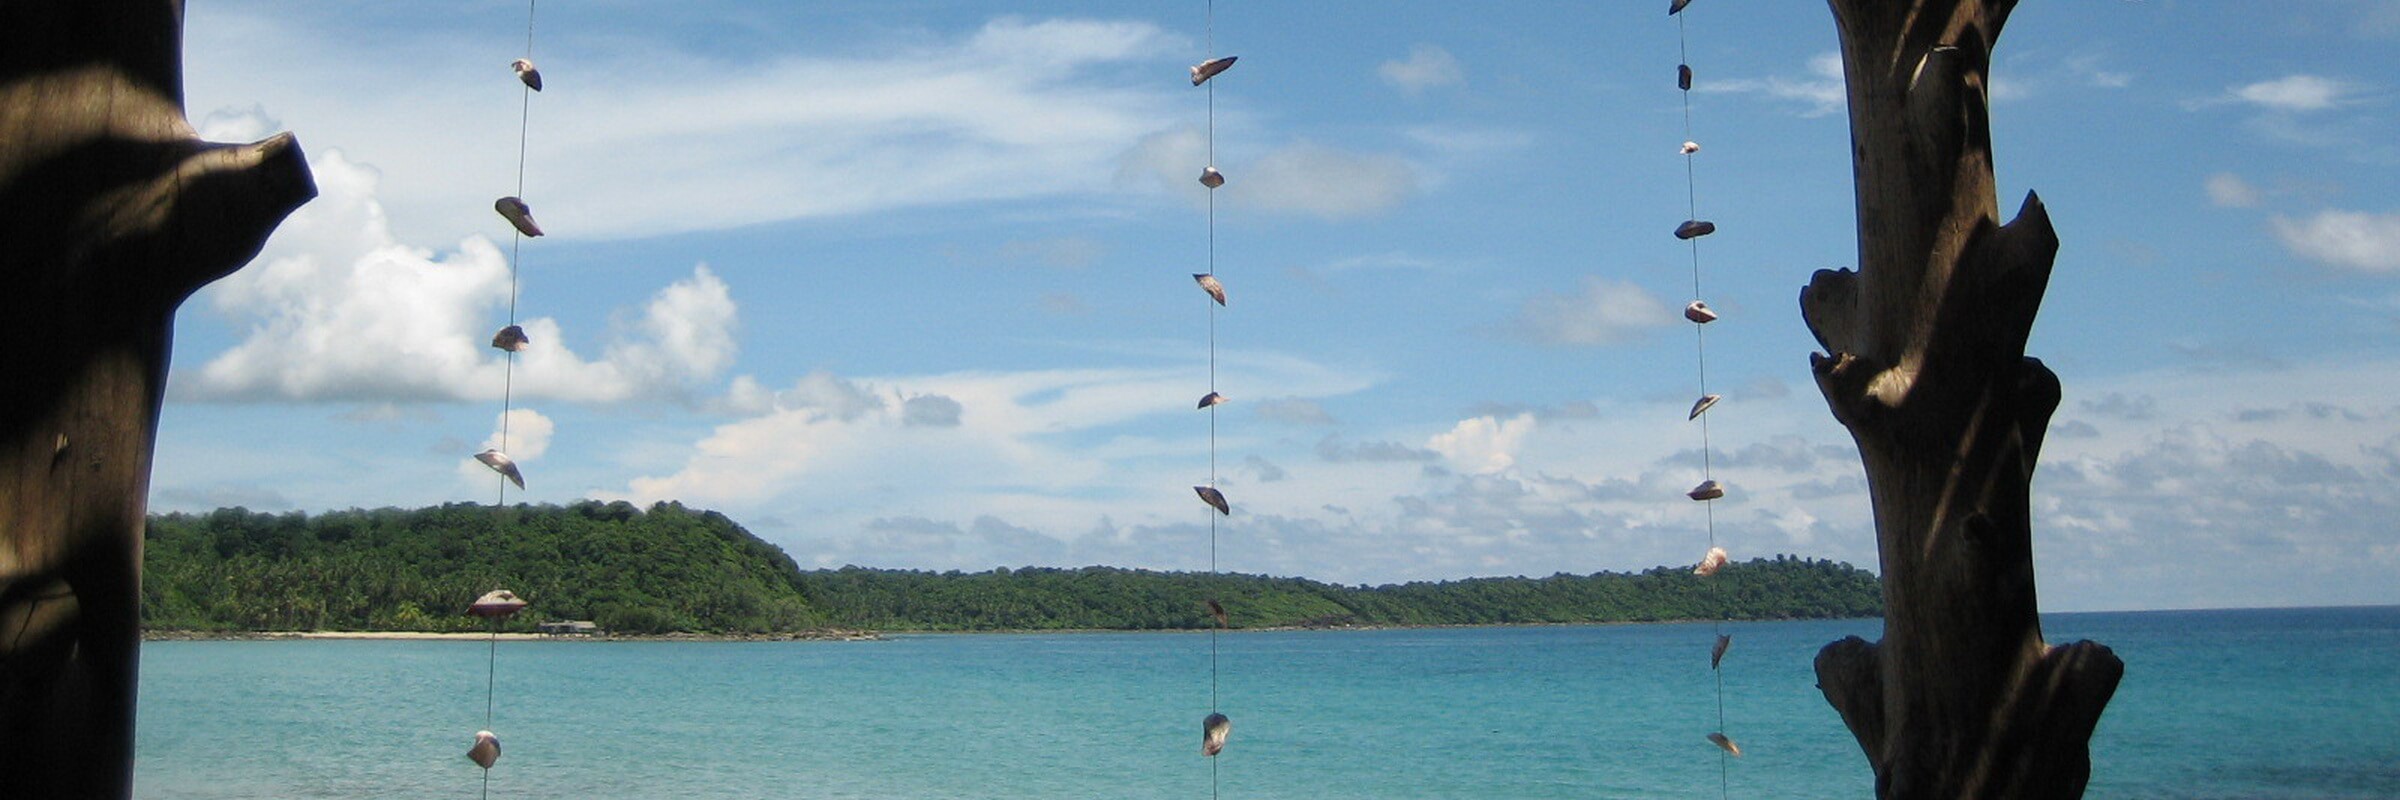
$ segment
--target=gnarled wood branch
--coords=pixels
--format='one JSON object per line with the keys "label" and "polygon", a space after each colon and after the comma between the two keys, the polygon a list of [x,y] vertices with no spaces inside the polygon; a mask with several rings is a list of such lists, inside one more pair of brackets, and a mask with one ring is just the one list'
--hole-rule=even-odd
{"label": "gnarled wood branch", "polygon": [[1877,795],[1885,798],[2078,797],[2089,775],[2088,739],[2123,669],[2107,648],[2085,642],[2054,649],[2041,640],[2031,550],[2030,483],[2046,426],[2061,397],[2057,377],[2023,352],[2059,246],[2043,202],[2029,193],[2013,222],[1999,225],[1986,92],[1991,51],[2014,0],[1830,0],[1841,38],[1850,105],[1860,256],[1858,271],[1819,271],[1800,295],[1801,316],[1825,352],[1811,356],[1812,371],[1833,415],[1851,432],[1864,461],[1876,528],[1886,607],[1885,638],[1875,645],[1853,638],[1829,644],[1816,659],[1820,688],[1857,738],[1875,771]]}
{"label": "gnarled wood branch", "polygon": [[183,117],[179,63],[182,5],[176,0],[9,0],[0,3],[0,282],[0,357],[10,389],[0,393],[0,785],[10,797],[122,797],[130,794],[139,622],[141,546],[154,437],[166,374],[173,312],[191,292],[251,260],[280,220],[316,194],[303,154],[288,133],[243,146],[200,142]]}

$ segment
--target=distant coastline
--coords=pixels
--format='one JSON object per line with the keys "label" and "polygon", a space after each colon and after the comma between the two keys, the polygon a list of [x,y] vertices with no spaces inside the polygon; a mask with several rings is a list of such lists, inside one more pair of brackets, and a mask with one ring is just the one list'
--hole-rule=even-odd
{"label": "distant coastline", "polygon": [[270,638],[250,632],[289,632],[325,638],[367,638],[338,632],[433,632],[488,639],[488,622],[466,615],[466,605],[486,592],[505,588],[530,604],[526,613],[498,622],[500,631],[538,636],[563,623],[611,636],[740,641],[828,638],[814,632],[1257,630],[1724,620],[1834,619],[1881,613],[1878,578],[1849,564],[1787,555],[1639,570],[1350,585],[1294,577],[1095,566],[1033,566],[974,572],[849,567],[802,570],[787,554],[719,513],[664,502],[645,509],[622,503],[584,502],[568,506],[454,504],[430,508],[267,514],[238,509],[152,516],[145,532],[142,616],[155,638]]}
{"label": "distant coastline", "polygon": [[885,637],[874,631],[843,629],[823,629],[773,633],[700,633],[565,635],[507,631],[498,632],[426,631],[225,631],[147,630],[143,632],[143,641],[244,641],[315,640],[490,641],[560,641],[564,642],[709,641],[742,642],[779,641],[879,641]]}

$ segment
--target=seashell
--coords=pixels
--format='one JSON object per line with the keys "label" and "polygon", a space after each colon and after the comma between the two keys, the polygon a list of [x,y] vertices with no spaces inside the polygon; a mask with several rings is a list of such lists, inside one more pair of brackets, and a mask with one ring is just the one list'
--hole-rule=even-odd
{"label": "seashell", "polygon": [[529,59],[520,58],[513,61],[511,65],[522,83],[530,89],[537,92],[542,90],[542,79],[539,71]]}
{"label": "seashell", "polygon": [[1211,712],[1203,721],[1203,743],[1202,752],[1204,756],[1216,756],[1223,750],[1231,728],[1230,720],[1224,714]]}
{"label": "seashell", "polygon": [[1712,222],[1701,220],[1687,220],[1675,229],[1674,234],[1678,239],[1688,240],[1714,233],[1717,227]]}
{"label": "seashell", "polygon": [[483,769],[489,770],[501,755],[501,745],[496,735],[486,729],[475,734],[475,742],[465,756]]}
{"label": "seashell", "polygon": [[1226,56],[1211,59],[1190,68],[1192,85],[1198,86],[1230,68],[1239,56]]}
{"label": "seashell", "polygon": [[520,352],[531,341],[520,326],[512,324],[500,330],[493,338],[491,344],[494,348],[509,352]]}
{"label": "seashell", "polygon": [[1703,482],[1687,493],[1687,496],[1696,501],[1704,501],[1717,499],[1723,497],[1725,493],[1722,486],[1716,481],[1710,479]]}
{"label": "seashell", "polygon": [[1221,282],[1211,273],[1193,274],[1194,280],[1204,289],[1215,302],[1221,306],[1226,305],[1226,291]]}
{"label": "seashell", "polygon": [[1212,391],[1200,399],[1196,408],[1203,409],[1228,402],[1229,398],[1219,393]]}
{"label": "seashell", "polygon": [[1707,737],[1709,741],[1715,744],[1728,753],[1737,758],[1742,755],[1741,749],[1734,741],[1720,732],[1711,732]]}
{"label": "seashell", "polygon": [[525,488],[525,482],[517,465],[507,455],[496,449],[489,449],[475,455],[475,458],[496,472],[500,473],[521,489]]}
{"label": "seashell", "polygon": [[1688,304],[1684,310],[1684,317],[1691,322],[1698,324],[1706,324],[1718,319],[1719,315],[1702,301],[1696,300]]}
{"label": "seashell", "polygon": [[1229,503],[1223,494],[1216,488],[1209,486],[1193,486],[1194,490],[1203,501],[1223,515],[1230,515]]}
{"label": "seashell", "polygon": [[1729,634],[1718,634],[1711,652],[1711,670],[1717,669],[1730,646],[1731,638]]}
{"label": "seashell", "polygon": [[495,209],[517,230],[522,234],[529,237],[539,237],[545,234],[532,218],[529,206],[522,199],[512,196],[501,198],[495,202]]}
{"label": "seashell", "polygon": [[468,610],[469,615],[490,618],[504,618],[512,615],[528,605],[510,590],[496,589],[483,595],[471,604]]}
{"label": "seashell", "polygon": [[1699,398],[1693,405],[1687,417],[1687,421],[1695,419],[1710,409],[1721,399],[1721,395],[1715,394],[1706,394]]}
{"label": "seashell", "polygon": [[1198,181],[1209,189],[1219,188],[1225,183],[1225,179],[1221,172],[1212,166],[1205,167]]}
{"label": "seashell", "polygon": [[1720,547],[1711,547],[1704,556],[1703,560],[1694,568],[1694,574],[1705,577],[1714,575],[1728,563],[1729,557],[1725,550]]}

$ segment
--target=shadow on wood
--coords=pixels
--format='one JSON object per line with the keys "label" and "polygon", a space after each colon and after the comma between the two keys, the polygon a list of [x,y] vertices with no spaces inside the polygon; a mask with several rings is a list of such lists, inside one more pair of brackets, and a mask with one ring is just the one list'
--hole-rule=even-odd
{"label": "shadow on wood", "polygon": [[2000,225],[1990,146],[1987,86],[1990,52],[2015,0],[1830,0],[1841,38],[1852,132],[1860,269],[1817,272],[1800,296],[1801,315],[1824,351],[1811,357],[1812,371],[1833,415],[1851,432],[1864,464],[1875,521],[1886,608],[1885,639],[1875,644],[1852,637],[1826,646],[1815,661],[1820,688],[1869,757],[1882,798],[2069,798],[2081,796],[2090,773],[2088,740],[2124,669],[2108,648],[2087,642],[2052,648],[2040,634],[2031,548],[2029,487],[2047,424],[2061,397],[2057,377],[2024,350],[2059,244],[2041,199],[2029,193],[2013,221]]}
{"label": "shadow on wood", "polygon": [[183,117],[180,75],[181,3],[174,0],[9,0],[0,3],[0,277],[0,364],[9,388],[0,394],[0,786],[7,797],[128,797],[138,665],[141,545],[154,437],[167,369],[174,311],[193,291],[249,262],[282,218],[316,194],[304,156],[289,133],[242,146],[200,142]]}

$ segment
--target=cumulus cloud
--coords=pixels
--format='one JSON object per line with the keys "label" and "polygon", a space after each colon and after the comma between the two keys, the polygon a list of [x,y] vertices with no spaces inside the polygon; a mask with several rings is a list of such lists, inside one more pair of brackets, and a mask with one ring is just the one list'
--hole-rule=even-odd
{"label": "cumulus cloud", "polygon": [[2230,173],[2216,173],[2207,178],[2205,186],[2207,195],[2213,204],[2220,207],[2237,208],[2250,208],[2258,206],[2263,200],[2261,191],[2237,175]]}
{"label": "cumulus cloud", "polygon": [[1811,57],[1804,76],[1776,76],[1720,80],[1703,80],[1695,84],[1695,91],[1737,93],[1758,93],[1774,99],[1798,102],[1806,107],[1800,116],[1813,118],[1843,112],[1847,106],[1847,91],[1844,80],[1844,70],[1839,53],[1830,52]]}
{"label": "cumulus cloud", "polygon": [[1464,82],[1464,74],[1454,56],[1440,46],[1424,43],[1412,45],[1408,59],[1386,61],[1379,65],[1378,74],[1388,83],[1411,95],[1419,94],[1431,88],[1458,85]]}
{"label": "cumulus cloud", "polygon": [[[1228,178],[1222,191],[1227,202],[1269,211],[1301,213],[1327,219],[1345,219],[1375,215],[1391,209],[1418,191],[1422,182],[1417,168],[1397,154],[1359,152],[1303,140],[1289,143],[1252,158],[1228,160],[1221,152],[1219,166]],[[1116,175],[1121,184],[1181,194],[1195,203],[1204,202],[1207,190],[1197,182],[1198,171],[1192,165],[1207,162],[1205,133],[1197,129],[1176,129],[1147,136],[1121,154]]]}
{"label": "cumulus cloud", "polygon": [[[376,196],[380,174],[331,149],[313,159],[320,197],[291,216],[258,262],[203,291],[204,302],[248,331],[244,339],[177,381],[178,399],[235,402],[266,400],[394,403],[498,399],[504,382],[505,354],[487,345],[504,321],[510,286],[508,260],[490,240],[472,236],[444,254],[399,243]],[[605,402],[676,395],[694,384],[716,378],[734,359],[735,308],[726,285],[703,265],[691,277],[660,290],[596,360],[586,360],[567,346],[563,329],[548,317],[521,321],[532,341],[519,357],[511,383],[519,397]]]}
{"label": "cumulus cloud", "polygon": [[[556,430],[555,421],[533,410],[518,408],[496,415],[492,431],[474,451],[499,450],[519,465],[521,471],[531,472],[527,465],[544,456]],[[473,457],[474,453],[465,453],[456,463],[456,471],[466,480],[478,482],[492,478],[495,472]],[[531,487],[534,475],[527,475],[527,483]]]}
{"label": "cumulus cloud", "polygon": [[2303,220],[2277,215],[2270,220],[2271,227],[2279,241],[2294,254],[2326,265],[2363,272],[2380,273],[2400,272],[2400,213],[2379,214],[2357,211],[2325,210]]}
{"label": "cumulus cloud", "polygon": [[1673,316],[1662,301],[1635,285],[1587,275],[1579,292],[1568,294],[1542,294],[1526,301],[1512,322],[1511,326],[1520,337],[1541,344],[1567,346],[1603,346],[1630,342],[1646,330],[1670,324]]}
{"label": "cumulus cloud", "polygon": [[538,460],[545,454],[555,431],[555,422],[534,410],[520,408],[507,411],[496,417],[494,429],[481,445],[481,449],[498,449],[509,454],[513,460],[524,462]]}
{"label": "cumulus cloud", "polygon": [[1488,415],[1460,421],[1452,430],[1430,437],[1426,447],[1447,459],[1456,468],[1474,474],[1486,475],[1504,471],[1516,464],[1517,454],[1527,436],[1537,425],[1533,414],[1525,413],[1503,420]]}

